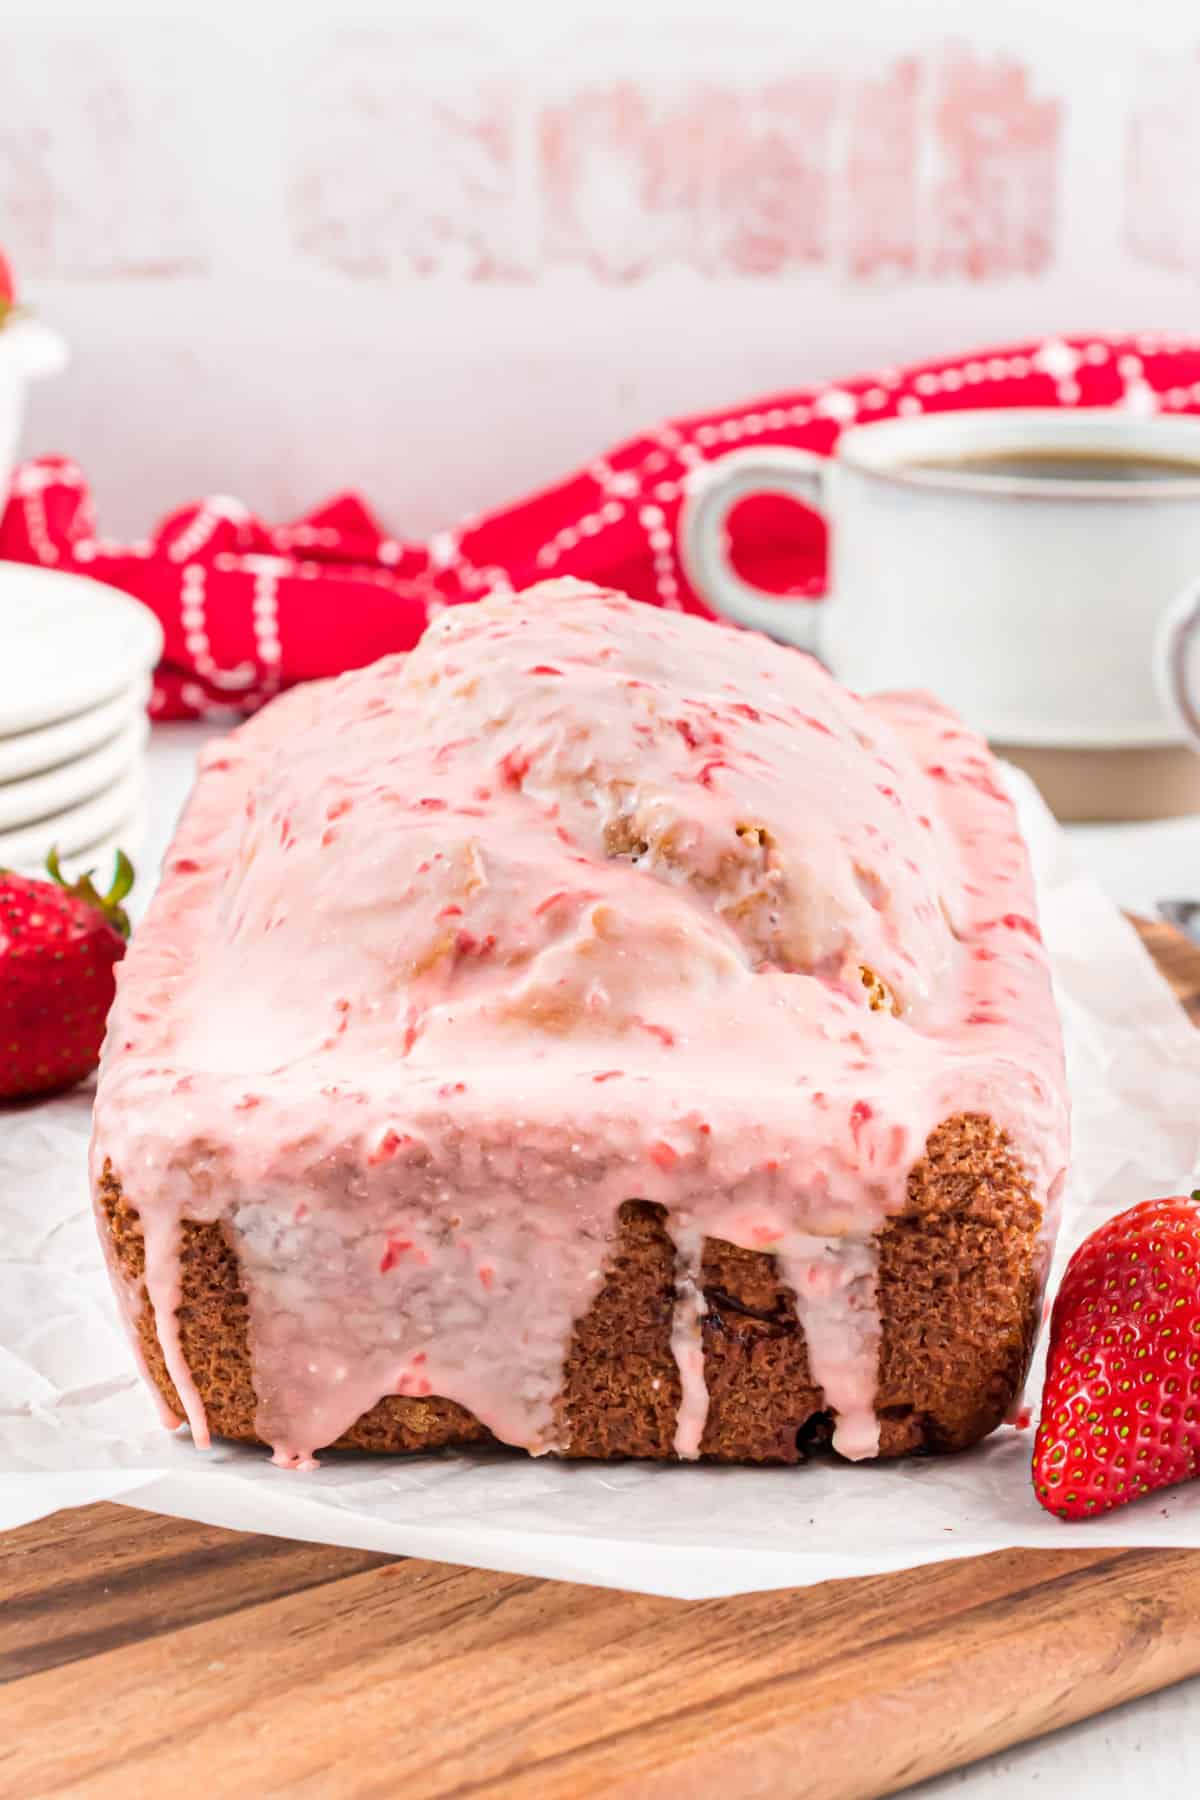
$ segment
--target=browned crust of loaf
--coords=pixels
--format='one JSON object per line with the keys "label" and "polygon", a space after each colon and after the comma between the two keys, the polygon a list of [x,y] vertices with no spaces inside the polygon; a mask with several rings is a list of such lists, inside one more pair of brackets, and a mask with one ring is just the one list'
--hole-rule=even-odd
{"label": "browned crust of loaf", "polygon": [[[1001,1131],[986,1117],[959,1114],[936,1129],[909,1177],[906,1209],[880,1232],[879,1298],[883,1330],[877,1398],[881,1456],[964,1448],[984,1436],[1004,1418],[1024,1377],[1037,1326],[1039,1211],[1021,1167]],[[670,1343],[675,1295],[675,1255],[662,1207],[634,1200],[624,1205],[604,1284],[573,1335],[559,1405],[567,1456],[589,1458],[670,1456],[681,1387]],[[770,1256],[706,1239],[702,1259],[704,1369],[710,1401],[701,1454],[725,1462],[793,1463],[829,1429],[821,1391],[813,1381],[792,1298]],[[179,1340],[215,1435],[257,1443],[247,1300],[233,1247],[220,1225],[183,1222]],[[375,1403],[337,1442],[337,1448],[396,1453],[491,1441],[487,1429],[467,1410],[447,1399],[388,1396]],[[172,1410],[183,1412],[164,1360],[144,1282],[144,1254],[139,1218],[106,1165],[97,1199],[119,1274],[141,1294],[137,1329],[149,1373]]]}

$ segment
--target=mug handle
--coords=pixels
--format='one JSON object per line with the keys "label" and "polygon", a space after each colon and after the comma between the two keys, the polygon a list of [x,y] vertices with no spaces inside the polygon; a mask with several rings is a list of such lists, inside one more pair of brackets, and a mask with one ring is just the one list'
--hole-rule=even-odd
{"label": "mug handle", "polygon": [[1191,584],[1169,604],[1160,622],[1155,643],[1155,672],[1160,695],[1167,709],[1182,726],[1195,745],[1200,747],[1200,712],[1190,686],[1188,675],[1188,652],[1194,635],[1200,625],[1200,579]]}
{"label": "mug handle", "polygon": [[826,490],[831,459],[803,449],[778,447],[735,451],[693,469],[687,478],[678,525],[678,544],[681,563],[690,585],[713,610],[741,625],[751,627],[810,651],[815,651],[818,606],[814,602],[784,600],[742,579],[731,566],[727,550],[727,520],[733,507],[747,497],[774,493],[798,501],[818,512],[828,523]]}

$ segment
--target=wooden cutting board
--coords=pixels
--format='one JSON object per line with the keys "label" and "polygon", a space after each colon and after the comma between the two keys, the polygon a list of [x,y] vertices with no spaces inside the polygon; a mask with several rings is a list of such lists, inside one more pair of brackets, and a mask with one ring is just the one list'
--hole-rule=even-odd
{"label": "wooden cutting board", "polygon": [[[1200,1552],[1087,1550],[1087,1529],[1065,1530],[1063,1550],[1014,1551],[893,1575],[692,1604],[239,1534],[99,1505],[38,1522],[0,1541],[0,1794],[18,1796],[367,1796],[588,1796],[869,1800],[1200,1671]],[[1200,954],[1162,925],[1142,932],[1190,1013],[1200,1023]]]}

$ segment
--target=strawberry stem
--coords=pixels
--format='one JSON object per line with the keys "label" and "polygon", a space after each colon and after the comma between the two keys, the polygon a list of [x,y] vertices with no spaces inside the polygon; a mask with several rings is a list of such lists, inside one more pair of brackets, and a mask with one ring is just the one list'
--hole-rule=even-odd
{"label": "strawberry stem", "polygon": [[121,903],[130,892],[135,878],[133,866],[122,850],[116,852],[114,877],[107,893],[101,896],[92,880],[92,870],[85,871],[76,882],[69,884],[61,872],[57,848],[50,850],[46,860],[46,868],[52,880],[66,891],[92,905],[122,937],[129,938],[130,923],[127,913]]}

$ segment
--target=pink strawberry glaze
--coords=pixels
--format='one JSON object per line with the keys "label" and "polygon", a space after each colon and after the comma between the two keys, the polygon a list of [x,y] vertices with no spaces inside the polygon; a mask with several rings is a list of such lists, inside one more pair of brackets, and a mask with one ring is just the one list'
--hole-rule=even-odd
{"label": "pink strawberry glaze", "polygon": [[[876,1231],[904,1203],[906,1174],[937,1122],[962,1111],[990,1113],[1021,1152],[1052,1233],[1068,1138],[1061,1047],[1024,848],[986,747],[931,700],[910,695],[859,701],[808,658],[756,636],[657,611],[572,582],[444,612],[411,655],[291,692],[206,754],[159,891],[123,965],[100,1073],[92,1153],[94,1178],[109,1160],[146,1229],[146,1278],[167,1357],[198,1442],[206,1424],[174,1331],[181,1219],[221,1222],[235,1244],[248,1297],[259,1429],[280,1462],[301,1467],[385,1393],[439,1394],[463,1403],[502,1439],[538,1452],[556,1447],[555,1399],[573,1326],[598,1291],[619,1205],[633,1197],[663,1203],[681,1256],[674,1346],[683,1384],[676,1450],[697,1454],[707,1406],[700,1341],[699,1246],[706,1235],[774,1253],[791,1287],[844,1455],[876,1452]],[[870,1010],[860,967],[880,977],[902,1011]]]}

